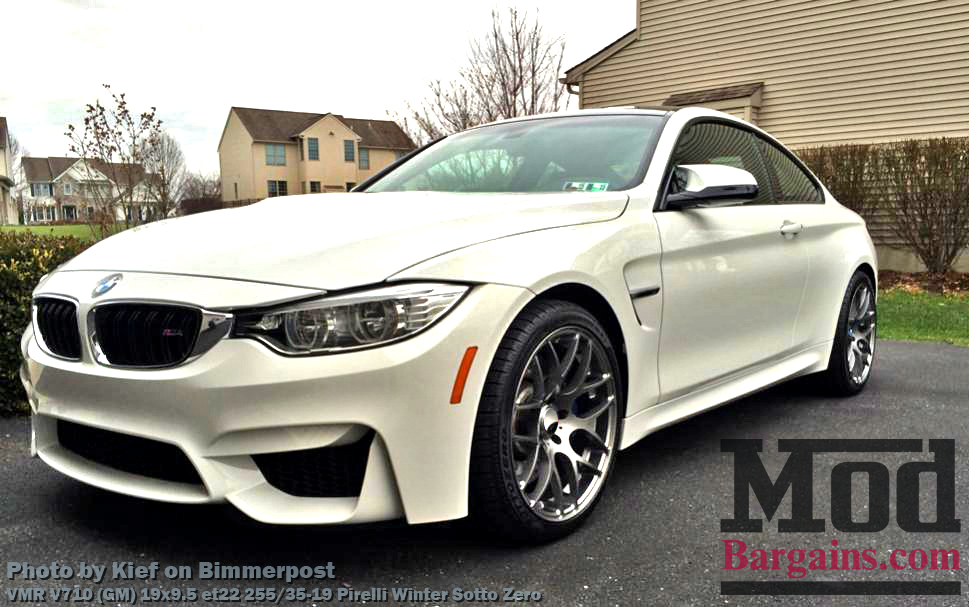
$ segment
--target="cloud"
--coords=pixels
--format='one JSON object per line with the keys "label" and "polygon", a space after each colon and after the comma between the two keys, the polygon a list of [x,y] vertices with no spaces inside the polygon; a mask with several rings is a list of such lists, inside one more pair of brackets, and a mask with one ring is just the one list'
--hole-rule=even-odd
{"label": "cloud", "polygon": [[[466,51],[468,40],[485,29],[494,0],[428,0],[418,3],[343,1],[212,2],[196,0],[171,0],[164,2],[81,0],[5,0],[0,12],[5,22],[17,25],[7,29],[4,78],[0,86],[0,115],[7,116],[11,129],[33,155],[66,155],[65,125],[81,121],[85,104],[106,96],[100,84],[109,82],[116,92],[125,92],[134,110],[156,106],[166,128],[182,143],[190,169],[218,170],[217,146],[228,110],[232,105],[304,111],[332,111],[354,117],[385,118],[387,110],[402,110],[406,101],[420,101],[427,79],[451,77]],[[579,62],[633,26],[633,0],[604,0],[591,7],[588,2],[537,0],[536,4],[548,32],[565,34],[567,42],[566,64]]]}

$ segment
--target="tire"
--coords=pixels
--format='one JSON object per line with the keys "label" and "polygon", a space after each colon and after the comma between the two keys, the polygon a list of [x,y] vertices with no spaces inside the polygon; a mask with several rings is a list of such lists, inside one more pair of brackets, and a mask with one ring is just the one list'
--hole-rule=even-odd
{"label": "tire", "polygon": [[489,369],[477,415],[472,446],[469,510],[472,522],[495,538],[516,544],[541,543],[563,537],[583,524],[600,498],[615,458],[624,404],[620,369],[614,348],[601,324],[585,309],[570,302],[539,299],[520,313],[502,340]]}
{"label": "tire", "polygon": [[[873,364],[876,341],[876,292],[872,279],[863,271],[856,271],[850,280],[842,301],[832,349],[827,370],[818,376],[822,388],[831,395],[847,397],[856,395],[864,389],[870,377]],[[859,293],[868,292],[870,299],[865,310],[859,310]],[[859,362],[868,368],[859,371]]]}

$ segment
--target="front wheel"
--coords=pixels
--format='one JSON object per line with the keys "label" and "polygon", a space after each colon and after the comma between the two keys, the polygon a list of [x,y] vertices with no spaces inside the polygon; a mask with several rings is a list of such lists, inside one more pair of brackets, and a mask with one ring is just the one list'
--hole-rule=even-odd
{"label": "front wheel", "polygon": [[503,338],[490,369],[479,408],[472,449],[470,510],[472,517],[507,540],[519,543],[548,541],[570,533],[584,521],[600,497],[613,462],[618,440],[623,395],[616,354],[602,326],[588,311],[572,303],[552,300],[535,302],[519,315]]}
{"label": "front wheel", "polygon": [[862,391],[869,379],[873,363],[876,339],[876,298],[875,287],[871,278],[864,272],[858,271],[852,276],[843,299],[828,368],[821,376],[827,388],[837,396],[852,396]]}

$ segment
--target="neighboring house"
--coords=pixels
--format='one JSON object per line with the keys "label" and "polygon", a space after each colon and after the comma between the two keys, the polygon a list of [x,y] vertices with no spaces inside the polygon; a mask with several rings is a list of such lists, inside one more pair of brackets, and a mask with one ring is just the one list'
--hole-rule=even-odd
{"label": "neighboring house", "polygon": [[224,201],[249,200],[284,195],[323,192],[345,192],[414,149],[415,145],[395,122],[387,120],[353,119],[330,113],[321,114],[231,107],[218,148]]}
{"label": "neighboring house", "polygon": [[[900,138],[969,137],[969,4],[963,1],[911,0],[888,2],[721,0],[683,3],[637,0],[636,28],[566,72],[564,81],[579,98],[579,107],[700,105],[730,113],[758,125],[795,150],[823,144],[889,142]],[[883,266],[902,270],[917,269],[914,255],[899,250],[885,218],[869,223]],[[963,254],[960,267],[969,267],[969,255]]]}
{"label": "neighboring house", "polygon": [[[145,220],[151,205],[151,192],[147,185],[144,172],[139,165],[128,171],[119,163],[106,164],[96,160],[67,157],[23,157],[22,162],[25,183],[22,192],[25,202],[25,223],[46,223],[54,221],[74,222],[94,220],[99,208],[116,199],[130,188],[134,188],[133,202],[128,219]],[[124,222],[126,211],[120,204],[112,204],[111,220]],[[113,174],[121,175],[116,182],[108,177]]]}
{"label": "neighboring house", "polygon": [[13,192],[14,182],[12,178],[12,152],[8,136],[7,118],[0,116],[0,225],[19,224],[20,220],[17,205],[14,199]]}

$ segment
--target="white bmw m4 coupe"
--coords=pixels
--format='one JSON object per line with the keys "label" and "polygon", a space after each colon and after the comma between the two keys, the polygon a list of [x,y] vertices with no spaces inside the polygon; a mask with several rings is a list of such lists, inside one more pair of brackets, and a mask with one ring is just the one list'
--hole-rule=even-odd
{"label": "white bmw m4 coupe", "polygon": [[547,541],[572,531],[588,517],[606,488],[617,453],[658,429],[784,380],[810,374],[840,396],[860,392],[870,377],[875,345],[876,257],[862,218],[839,204],[793,154],[757,127],[709,109],[589,110],[499,122],[449,136],[405,157],[350,193],[277,197],[249,206],[151,223],[103,240],[44,278],[33,294],[33,322],[22,338],[22,379],[32,408],[32,452],[61,473],[102,488],[148,499],[185,503],[228,502],[255,520],[283,524],[339,524],[402,518],[413,524],[475,516],[497,534],[525,542]]}

